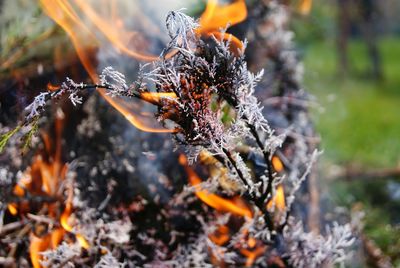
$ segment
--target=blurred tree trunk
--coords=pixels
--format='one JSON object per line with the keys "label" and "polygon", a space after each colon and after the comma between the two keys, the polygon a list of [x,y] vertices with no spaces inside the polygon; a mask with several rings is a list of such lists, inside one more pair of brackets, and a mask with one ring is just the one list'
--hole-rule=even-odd
{"label": "blurred tree trunk", "polygon": [[348,59],[347,50],[349,34],[350,24],[350,0],[337,0],[338,8],[337,13],[338,11],[337,18],[337,50],[339,61],[338,67],[338,71],[339,75],[343,77],[347,74],[348,68]]}
{"label": "blurred tree trunk", "polygon": [[378,47],[378,33],[377,29],[378,21],[378,0],[337,0],[337,42],[338,64],[338,74],[343,77],[346,76],[349,70],[348,51],[348,44],[352,27],[352,26],[356,26],[360,33],[367,47],[368,56],[370,60],[372,77],[376,80],[382,80],[382,72],[381,59]]}
{"label": "blurred tree trunk", "polygon": [[358,6],[360,22],[360,26],[363,37],[367,46],[368,53],[371,63],[371,71],[372,75],[375,80],[382,80],[382,73],[381,60],[378,48],[378,38],[377,34],[378,16],[378,4],[377,0],[358,0]]}

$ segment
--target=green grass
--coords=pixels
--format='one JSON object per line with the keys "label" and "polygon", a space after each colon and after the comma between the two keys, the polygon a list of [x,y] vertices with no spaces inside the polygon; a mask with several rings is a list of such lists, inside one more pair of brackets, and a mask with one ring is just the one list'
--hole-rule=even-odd
{"label": "green grass", "polygon": [[383,82],[377,83],[370,79],[367,74],[368,68],[368,61],[365,45],[359,41],[354,41],[350,44],[349,55],[351,68],[347,78],[341,79],[337,76],[336,57],[336,51],[333,43],[318,43],[307,48],[304,61],[306,73],[305,78],[305,83],[308,90],[317,97],[319,102],[325,109],[324,113],[313,112],[317,128],[322,138],[322,148],[325,152],[325,158],[333,162],[341,164],[355,163],[370,167],[396,166],[400,161],[400,39],[392,38],[386,38],[381,41],[380,46],[385,78]]}

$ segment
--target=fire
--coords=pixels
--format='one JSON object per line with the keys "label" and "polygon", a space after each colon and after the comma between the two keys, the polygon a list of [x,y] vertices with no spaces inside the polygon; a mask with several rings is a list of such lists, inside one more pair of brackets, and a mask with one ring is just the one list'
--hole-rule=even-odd
{"label": "fire", "polygon": [[273,156],[272,159],[272,163],[273,167],[276,172],[282,172],[284,168],[282,161],[277,156]]}
{"label": "fire", "polygon": [[[77,12],[68,0],[40,0],[42,7],[46,14],[65,30],[72,42],[79,58],[88,73],[90,77],[95,83],[99,83],[99,78],[97,74],[96,68],[89,56],[88,51],[88,43],[98,46],[100,42],[88,28],[81,18],[78,16]],[[154,60],[158,57],[142,55],[126,47],[126,40],[120,40],[128,33],[124,30],[118,31],[111,21],[105,21],[103,17],[100,18],[90,6],[85,1],[74,1],[77,5],[84,13],[111,42],[118,48],[132,56],[138,56],[138,59],[145,60]],[[174,131],[172,130],[151,126],[138,116],[139,112],[135,112],[129,109],[129,104],[121,98],[113,98],[107,95],[105,89],[98,89],[101,96],[126,118],[130,123],[142,131],[162,133],[169,133]],[[157,93],[153,93],[153,96],[147,96],[148,99],[152,98],[156,100],[161,97]]]}
{"label": "fire", "polygon": [[284,190],[282,185],[279,185],[276,190],[276,192],[273,198],[270,202],[267,203],[267,209],[270,210],[274,205],[279,211],[283,211],[285,208],[286,207],[285,200]]}
{"label": "fire", "polygon": [[243,49],[243,45],[239,39],[232,35],[227,33],[221,33],[220,30],[225,28],[239,23],[245,20],[247,16],[247,9],[246,4],[244,0],[238,0],[230,4],[220,5],[217,0],[209,0],[207,4],[206,8],[204,12],[201,16],[199,22],[201,26],[197,30],[199,34],[208,35],[214,35],[217,39],[230,40],[233,47],[237,49]]}
{"label": "fire", "polygon": [[[229,212],[238,216],[244,217],[246,221],[250,220],[253,216],[253,213],[245,202],[241,197],[237,196],[231,199],[223,198],[215,194],[212,194],[207,191],[200,188],[200,184],[202,181],[198,176],[193,169],[189,167],[185,156],[182,153],[179,157],[179,163],[184,167],[191,185],[196,187],[196,191],[195,193],[198,198],[205,203],[220,212]],[[266,249],[266,246],[260,245],[259,241],[253,237],[249,236],[248,229],[242,230],[244,236],[248,236],[245,247],[239,246],[239,252],[246,257],[245,267],[250,267],[258,257],[264,253]],[[230,239],[230,228],[226,225],[220,225],[215,232],[209,235],[210,240],[217,245],[221,246],[227,243]],[[214,265],[223,267],[225,265],[212,254],[211,258]]]}
{"label": "fire", "polygon": [[47,89],[50,91],[55,91],[60,89],[61,87],[57,85],[54,85],[50,83],[47,84]]}
{"label": "fire", "polygon": [[[72,225],[70,223],[73,206],[72,207],[73,189],[71,186],[68,190],[68,199],[67,197],[65,208],[60,218],[60,223],[64,230],[71,233],[74,233]],[[76,232],[75,237],[82,248],[88,249],[91,247],[90,246],[86,239],[80,234]]]}
{"label": "fire", "polygon": [[49,17],[54,20],[57,24],[63,28],[70,38],[75,48],[79,58],[92,80],[96,81],[97,74],[95,66],[92,63],[87,52],[87,43],[94,44],[98,43],[92,32],[90,31],[80,19],[73,8],[68,1],[58,0],[53,1],[51,0],[40,0],[42,8]]}
{"label": "fire", "polygon": [[[280,212],[284,210],[286,206],[285,201],[284,189],[283,185],[279,185],[276,190],[276,192],[272,199],[267,204],[267,210],[271,210],[273,206],[277,208]],[[281,160],[277,156],[273,156],[272,159],[272,165],[275,171],[279,173],[283,171],[284,170],[284,166]]]}
{"label": "fire", "polygon": [[210,240],[217,245],[223,245],[227,242],[229,241],[230,237],[229,233],[229,229],[227,226],[223,225],[222,225],[218,227],[218,229],[214,233],[209,236]]}
{"label": "fire", "polygon": [[228,172],[226,167],[222,166],[216,158],[206,150],[202,150],[199,155],[199,159],[202,164],[208,168],[209,173],[211,177],[215,177],[218,178],[219,185],[224,189],[228,191],[238,192],[240,185],[236,182],[228,179]]}
{"label": "fire", "polygon": [[[51,156],[47,162],[44,158],[44,154],[39,153],[34,156],[33,162],[31,165],[13,189],[13,193],[17,196],[21,197],[25,195],[27,190],[30,194],[37,195],[44,195],[52,197],[56,197],[61,184],[65,177],[68,167],[67,165],[62,162],[61,155],[61,139],[63,123],[63,119],[57,118],[55,123],[56,131],[56,137],[55,148],[52,148],[49,136],[45,133],[43,133],[43,139],[45,147],[45,152]],[[9,204],[9,209],[10,213],[16,212],[17,208],[17,204]]]}
{"label": "fire", "polygon": [[193,169],[188,166],[186,157],[181,154],[179,158],[179,163],[184,166],[185,170],[188,175],[189,181],[196,189],[195,193],[198,198],[211,207],[212,207],[218,211],[223,212],[229,212],[234,214],[240,216],[248,218],[252,218],[252,211],[244,204],[237,201],[223,198],[215,194],[210,193],[206,190],[202,190],[200,185],[202,181],[194,171]]}
{"label": "fire", "polygon": [[[93,47],[98,47],[101,43],[95,33],[100,33],[117,49],[121,52],[138,60],[145,61],[155,61],[159,56],[138,52],[135,47],[132,48],[131,41],[140,37],[139,33],[126,29],[122,20],[118,15],[115,1],[110,1],[110,6],[107,10],[111,10],[111,14],[104,15],[95,10],[87,1],[81,0],[40,0],[41,5],[46,14],[65,30],[72,42],[79,58],[92,80],[96,83],[99,81],[97,74],[96,68],[89,56],[88,51],[92,50],[88,44]],[[242,44],[235,36],[226,33],[222,34],[218,31],[230,25],[234,25],[244,20],[247,16],[247,8],[244,0],[239,0],[233,3],[224,5],[218,4],[217,0],[209,0],[206,8],[200,19],[200,26],[197,32],[202,35],[213,35],[217,38],[227,40],[231,40],[231,45],[236,49],[242,49]],[[132,111],[124,100],[119,98],[113,98],[105,94],[105,90],[99,89],[101,96],[126,118],[129,122],[142,131],[161,133],[170,133],[175,131],[153,126],[139,116],[140,112]],[[165,97],[162,93],[148,93],[148,95],[144,94],[143,99],[150,102],[157,102],[160,98]],[[90,29],[79,14],[83,14],[84,19],[88,20],[95,28],[94,30]],[[176,97],[171,94],[166,97]],[[48,88],[55,88],[53,85]]]}
{"label": "fire", "polygon": [[298,8],[300,13],[304,15],[306,15],[310,13],[312,5],[312,0],[302,0],[300,3],[299,8]]}
{"label": "fire", "polygon": [[216,32],[223,28],[237,24],[245,20],[247,16],[247,9],[246,4],[244,0],[238,0],[230,4],[220,5],[217,0],[209,0],[207,4],[206,8],[204,12],[200,18],[200,32],[205,33],[211,33]]}
{"label": "fire", "polygon": [[[174,132],[174,130],[149,126],[148,122],[145,123],[143,119],[142,119],[133,111],[129,108],[130,104],[121,98],[114,98],[106,94],[106,89],[99,89],[101,96],[109,103],[119,112],[133,125],[137,128],[143,131],[157,133],[170,133]],[[153,96],[148,95],[148,98],[152,98],[153,100],[157,100],[157,94],[151,95]]]}
{"label": "fire", "polygon": [[[74,0],[75,3],[85,15],[96,27],[114,46],[116,48],[127,55],[139,60],[148,61],[154,61],[159,57],[157,56],[140,53],[128,47],[128,45],[133,38],[137,38],[138,33],[129,31],[122,27],[117,27],[122,25],[120,20],[116,20],[113,18],[109,19],[105,16],[100,16],[86,1],[82,0]],[[116,10],[114,7],[114,11]]]}
{"label": "fire", "polygon": [[15,216],[15,214],[16,216],[18,212],[17,207],[15,203],[11,203],[7,205],[7,207],[10,213]]}
{"label": "fire", "polygon": [[[86,38],[90,38],[98,43],[98,38],[93,35],[92,31],[88,29],[83,21],[78,14],[82,13],[89,22],[95,27],[95,31],[102,34],[116,48],[121,52],[138,60],[149,61],[157,60],[158,56],[138,52],[136,48],[132,48],[131,41],[140,37],[138,33],[127,29],[124,27],[123,22],[118,16],[115,6],[115,1],[110,1],[110,7],[103,9],[106,10],[113,10],[111,17],[107,14],[101,14],[94,9],[87,1],[79,0],[67,1],[69,0],[40,0],[45,12],[63,28],[71,38],[76,48],[80,44],[85,43]],[[77,34],[83,30],[90,35],[86,36]]]}
{"label": "fire", "polygon": [[64,235],[65,231],[61,228],[57,228],[52,231],[52,232],[41,237],[39,237],[33,233],[31,231],[30,238],[30,246],[29,248],[30,256],[33,267],[37,268],[42,267],[40,263],[42,259],[40,253],[48,249],[57,247],[57,246],[61,241]]}
{"label": "fire", "polygon": [[251,267],[255,260],[265,252],[266,248],[265,246],[258,246],[260,247],[256,247],[254,250],[246,249],[241,249],[240,251],[243,255],[247,257],[245,265],[247,266],[245,267]]}
{"label": "fire", "polygon": [[[57,116],[55,122],[55,141],[52,143],[49,135],[44,133],[43,135],[44,148],[43,152],[36,154],[31,165],[15,186],[13,192],[15,196],[22,197],[28,193],[33,196],[45,196],[57,200],[62,194],[62,189],[65,181],[68,165],[63,162],[62,157],[62,142],[63,120],[62,116]],[[66,232],[72,232],[73,228],[69,223],[72,212],[72,200],[73,194],[72,189],[70,189],[64,210],[58,219],[59,211],[63,208],[56,202],[43,202],[40,211],[47,211],[47,217],[60,222],[60,227],[56,227],[47,233],[39,235],[32,230],[30,234],[30,246],[29,248],[30,256],[33,267],[37,268],[41,267],[40,262],[42,259],[41,252],[50,249],[56,248],[61,242]],[[26,213],[32,213],[28,200],[17,204],[15,203],[8,204],[8,210],[13,215],[19,214],[24,218]],[[74,235],[83,248],[89,248],[89,244],[83,236],[79,234]]]}
{"label": "fire", "polygon": [[173,92],[144,92],[142,93],[141,94],[141,99],[142,99],[148,102],[156,104],[159,103],[162,98],[177,98],[176,94]]}

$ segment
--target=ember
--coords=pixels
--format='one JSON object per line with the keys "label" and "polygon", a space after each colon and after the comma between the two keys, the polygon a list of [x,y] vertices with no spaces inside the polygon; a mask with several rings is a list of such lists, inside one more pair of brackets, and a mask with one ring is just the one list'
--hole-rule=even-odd
{"label": "ember", "polygon": [[[89,1],[73,0],[40,0],[43,11],[66,32],[91,82],[76,82],[68,77],[60,86],[46,81],[47,91],[40,93],[24,111],[26,115],[16,130],[8,132],[4,137],[5,142],[23,134],[19,129],[36,127],[42,129],[45,124],[52,121],[55,131],[42,132],[42,149],[36,151],[29,166],[15,184],[6,203],[8,211],[6,226],[19,221],[29,238],[29,261],[35,267],[59,265],[110,267],[212,267],[266,266],[287,267],[319,267],[323,264],[341,263],[346,257],[345,249],[353,243],[349,226],[344,226],[339,238],[329,240],[319,252],[310,254],[308,249],[317,247],[303,230],[303,214],[299,209],[301,202],[294,202],[296,192],[307,194],[303,183],[307,180],[317,156],[316,146],[303,137],[314,134],[306,108],[287,103],[262,106],[259,98],[279,97],[283,100],[295,98],[307,99],[297,79],[297,58],[291,54],[293,44],[280,32],[287,32],[285,22],[290,8],[285,1],[257,1],[250,6],[243,0],[222,4],[215,0],[209,0],[198,21],[179,11],[170,11],[166,17],[167,33],[158,28],[153,32],[144,31],[155,24],[144,10],[136,11],[139,30],[134,30],[122,14],[124,5],[116,1],[102,2],[105,6],[99,7]],[[110,46],[120,64],[129,58],[127,77],[113,67],[106,67],[99,73],[102,53]],[[237,31],[254,43],[261,42],[268,51],[245,52],[246,44],[233,34]],[[261,69],[256,75],[247,69],[264,62],[284,66],[267,71],[280,75],[265,76]],[[267,25],[261,39],[253,40],[256,35],[247,27],[233,29],[245,23],[252,25]],[[287,127],[293,124],[297,135],[291,135],[274,120],[274,114],[279,114]],[[162,44],[169,36],[169,41],[159,49],[160,57],[153,53],[150,44]],[[300,12],[306,14],[311,7],[311,1],[301,1]],[[246,60],[246,52],[259,55],[256,63]],[[264,79],[270,79],[267,84],[291,85],[276,89],[265,85]],[[92,59],[87,51],[98,50],[98,63]],[[118,119],[120,114],[142,133]],[[139,67],[132,67],[136,61],[152,62]],[[8,255],[17,258],[16,243]],[[46,113],[51,103],[57,109],[56,113]],[[103,100],[118,112],[108,109]],[[26,258],[21,248],[21,259]],[[128,78],[136,81],[128,84]],[[321,236],[318,246],[324,241]]]}

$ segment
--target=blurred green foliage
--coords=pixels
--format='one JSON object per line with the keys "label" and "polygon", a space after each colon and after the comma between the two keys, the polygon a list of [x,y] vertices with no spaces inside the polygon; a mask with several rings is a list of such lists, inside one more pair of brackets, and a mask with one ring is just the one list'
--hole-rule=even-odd
{"label": "blurred green foliage", "polygon": [[395,267],[400,267],[400,226],[394,223],[399,221],[400,215],[396,212],[400,211],[400,199],[392,200],[392,194],[387,186],[388,181],[382,180],[372,180],[366,181],[358,180],[350,182],[337,181],[331,185],[331,194],[336,204],[347,207],[357,207],[365,212],[364,222],[364,231],[368,238],[372,239],[386,255],[390,257]]}
{"label": "blurred green foliage", "polygon": [[[378,83],[371,78],[371,64],[365,42],[360,36],[351,38],[348,46],[349,70],[345,77],[339,75],[337,46],[336,48],[337,25],[335,1],[316,1],[309,17],[293,19],[292,26],[296,34],[296,43],[302,52],[305,68],[305,88],[315,96],[325,111],[313,110],[312,114],[317,129],[321,136],[321,147],[324,151],[323,160],[323,167],[335,165],[346,166],[357,165],[363,170],[395,167],[400,165],[400,36],[394,31],[386,30],[386,35],[381,35],[378,44],[381,55],[384,79]],[[393,262],[394,267],[400,267],[400,178],[381,178],[381,179],[346,181],[335,180],[326,183],[328,194],[336,204],[350,209],[361,206],[365,212],[364,229],[365,234],[376,243]],[[396,16],[386,25],[395,25]]]}
{"label": "blurred green foliage", "polygon": [[[384,78],[380,83],[371,79],[369,75],[370,64],[365,43],[359,39],[352,39],[349,44],[348,52],[350,67],[346,77],[342,77],[338,75],[336,46],[334,32],[330,29],[333,17],[322,19],[327,21],[316,26],[317,30],[310,30],[311,36],[307,36],[301,32],[309,29],[309,22],[297,25],[296,31],[300,37],[300,47],[304,49],[305,79],[306,89],[313,94],[324,109],[324,112],[312,111],[316,127],[322,138],[321,147],[324,151],[323,159],[324,165],[338,164],[342,166],[357,165],[366,170],[377,168],[394,167],[400,164],[400,37],[396,36],[386,36],[379,40],[379,48],[382,58]],[[386,255],[390,257],[395,267],[400,267],[400,198],[393,198],[393,190],[388,187],[390,183],[396,182],[400,178],[391,178],[366,181],[359,180],[351,182],[337,181],[329,182],[329,193],[336,203],[349,208],[361,204],[366,213],[365,222],[365,234],[376,242]],[[398,190],[400,184],[394,187]],[[325,34],[321,31],[325,28]]]}
{"label": "blurred green foliage", "polygon": [[321,1],[316,1],[313,5],[312,11],[310,15],[305,16],[301,16],[296,13],[291,21],[290,27],[296,34],[296,43],[303,45],[309,45],[322,40],[330,39],[334,38],[336,33],[335,12],[333,12],[335,6],[331,4],[333,3],[327,4],[318,3]]}
{"label": "blurred green foliage", "polygon": [[304,62],[306,67],[305,83],[308,90],[316,96],[326,112],[321,113],[313,113],[318,130],[322,137],[322,146],[327,157],[337,163],[343,164],[356,162],[364,166],[373,167],[396,166],[400,161],[400,120],[399,116],[400,100],[400,48],[400,38],[390,37],[381,40],[380,45],[384,70],[384,81],[378,83],[368,78],[368,61],[365,46],[360,40],[350,42],[349,51],[351,70],[346,79],[340,79],[337,74],[335,46],[330,42],[319,42],[309,46]]}

